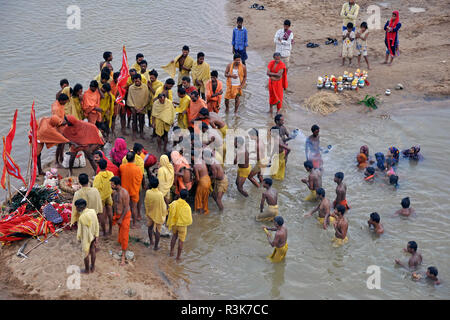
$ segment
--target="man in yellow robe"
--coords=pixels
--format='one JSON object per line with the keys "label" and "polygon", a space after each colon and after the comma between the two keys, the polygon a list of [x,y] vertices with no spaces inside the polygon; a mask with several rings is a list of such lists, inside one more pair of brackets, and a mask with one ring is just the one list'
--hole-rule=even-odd
{"label": "man in yellow robe", "polygon": [[[150,241],[150,245],[154,245],[154,251],[159,249],[158,245],[159,243],[161,230],[162,226],[165,222],[167,214],[167,206],[165,202],[163,193],[160,191],[158,189],[159,182],[157,178],[151,176],[150,181],[150,189],[146,191],[145,199],[145,203],[146,215],[149,221],[148,224],[148,233]],[[153,243],[153,232],[155,235],[155,240]]]}
{"label": "man in yellow robe", "polygon": [[87,174],[83,173],[79,175],[78,180],[82,188],[75,192],[72,203],[72,209],[73,207],[71,218],[71,226],[79,220],[80,212],[76,209],[75,202],[79,199],[84,199],[87,203],[87,208],[94,210],[96,214],[102,213],[103,211],[101,196],[98,190],[93,187],[89,187],[89,178]]}
{"label": "man in yellow robe", "polygon": [[[188,129],[188,120],[187,111],[190,105],[191,100],[190,96],[186,94],[186,90],[182,87],[181,86],[178,90],[179,103],[177,108],[175,108],[175,112],[178,114],[177,119],[178,126],[182,129]],[[174,104],[176,104],[175,101]]]}
{"label": "man in yellow robe", "polygon": [[[284,225],[284,219],[280,216],[276,216],[274,219],[274,223],[275,227],[273,228],[267,227],[263,227],[264,231],[266,232],[269,243],[274,249],[273,253],[267,257],[274,263],[281,262],[285,257],[288,249],[287,238],[287,229]],[[272,242],[271,235],[268,231],[276,231],[275,237]]]}
{"label": "man in yellow robe", "polygon": [[182,49],[182,53],[179,55],[167,65],[162,68],[173,78],[175,77],[175,73],[178,68],[178,82],[177,80],[178,87],[182,87],[182,78],[186,76],[189,77],[194,63],[194,60],[189,55],[189,47],[185,45]]}
{"label": "man in yellow robe", "polygon": [[201,94],[202,99],[206,101],[205,88],[206,90],[205,85],[208,80],[210,80],[210,67],[208,63],[204,61],[205,59],[205,55],[202,51],[197,54],[197,61],[193,63],[192,72],[192,78],[194,86],[198,89]]}
{"label": "man in yellow robe", "polygon": [[175,114],[175,109],[171,100],[166,97],[165,93],[160,93],[158,96],[158,100],[154,102],[152,110],[152,124],[154,131],[158,137],[157,141],[158,145],[157,151],[160,152],[161,150],[161,145],[163,142],[163,153],[167,152],[168,133],[171,127],[174,122]]}
{"label": "man in yellow robe", "polygon": [[149,103],[149,90],[147,85],[142,82],[142,77],[139,73],[134,76],[134,84],[129,87],[128,92],[127,102],[127,106],[131,108],[133,121],[132,137],[134,141],[136,138],[136,134],[138,131],[138,121],[139,123],[139,131],[141,138],[145,138],[144,132],[145,118],[145,114],[147,110]]}
{"label": "man in yellow robe", "polygon": [[[113,191],[112,191],[110,179],[115,175],[110,171],[106,170],[107,166],[107,161],[104,159],[100,159],[98,163],[100,171],[95,177],[93,183],[93,187],[99,191],[101,197],[103,212],[99,214],[100,222],[103,234],[105,237],[112,234],[112,228],[113,218],[112,207],[113,203],[111,195]],[[108,220],[109,228],[107,233],[106,231],[106,221]]]}
{"label": "man in yellow robe", "polygon": [[159,94],[164,93],[166,96],[166,98],[173,102],[173,96],[172,89],[175,84],[175,81],[171,78],[170,78],[166,80],[163,86],[158,87],[155,92],[153,98],[153,102],[155,102],[158,98]]}
{"label": "man in yellow robe", "polygon": [[150,125],[151,123],[151,113],[154,101],[156,90],[160,87],[164,86],[163,82],[157,79],[158,77],[158,72],[154,69],[152,69],[149,73],[149,77],[150,81],[147,84],[149,89],[150,99],[149,107],[147,109],[148,118]]}
{"label": "man in yellow robe", "polygon": [[170,247],[170,256],[173,256],[173,253],[177,239],[178,239],[178,248],[177,255],[176,259],[179,261],[187,233],[187,227],[192,224],[192,211],[190,206],[186,201],[189,192],[185,189],[180,190],[180,198],[172,202],[169,206],[169,213],[167,221],[168,229],[172,231],[172,237]]}
{"label": "man in yellow robe", "polygon": [[[78,199],[75,203],[75,207],[78,212],[80,212],[79,223],[77,233],[77,240],[81,241],[82,247],[82,256],[84,260],[85,269],[80,272],[84,273],[95,272],[96,247],[96,241],[99,236],[99,225],[96,212],[92,209],[88,209],[86,200],[82,199]],[[91,258],[91,265],[89,265],[89,258]]]}
{"label": "man in yellow robe", "polygon": [[158,188],[162,193],[165,198],[166,202],[169,203],[170,197],[170,190],[174,183],[175,174],[173,165],[171,164],[167,155],[163,154],[160,158],[159,163],[159,167],[157,172],[157,176],[159,183]]}
{"label": "man in yellow robe", "polygon": [[136,56],[136,61],[132,66],[131,68],[135,69],[139,74],[141,71],[141,69],[140,64],[143,59],[144,61],[144,55],[142,53],[138,53]]}
{"label": "man in yellow robe", "polygon": [[112,124],[112,120],[114,113],[115,101],[115,97],[111,92],[111,87],[109,83],[106,83],[102,86],[101,91],[103,92],[104,96],[100,101],[100,109],[102,109],[101,116],[102,120],[105,125],[106,135],[110,135],[109,134]]}

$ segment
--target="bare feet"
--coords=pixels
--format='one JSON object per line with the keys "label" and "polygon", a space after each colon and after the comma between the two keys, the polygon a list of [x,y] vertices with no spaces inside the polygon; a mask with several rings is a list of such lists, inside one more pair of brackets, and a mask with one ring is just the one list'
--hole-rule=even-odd
{"label": "bare feet", "polygon": [[91,266],[90,268],[90,272],[93,273],[95,270],[95,266]]}
{"label": "bare feet", "polygon": [[156,251],[160,249],[160,247],[154,247],[153,250]]}
{"label": "bare feet", "polygon": [[89,270],[84,269],[83,268],[80,272],[84,274],[89,274]]}

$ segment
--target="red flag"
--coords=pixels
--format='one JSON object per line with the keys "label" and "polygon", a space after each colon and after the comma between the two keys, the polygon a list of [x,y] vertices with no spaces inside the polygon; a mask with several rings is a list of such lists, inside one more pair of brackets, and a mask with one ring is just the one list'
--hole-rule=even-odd
{"label": "red flag", "polygon": [[116,102],[122,106],[124,105],[123,100],[125,96],[127,88],[126,84],[129,76],[129,70],[127,56],[125,46],[123,46],[123,50],[122,65],[118,79],[118,94],[116,100]]}
{"label": "red flag", "polygon": [[31,108],[30,127],[30,133],[29,135],[31,151],[32,163],[30,179],[28,182],[29,187],[25,196],[23,197],[27,197],[34,185],[36,179],[37,171],[37,122],[35,114],[34,105],[34,100]]}

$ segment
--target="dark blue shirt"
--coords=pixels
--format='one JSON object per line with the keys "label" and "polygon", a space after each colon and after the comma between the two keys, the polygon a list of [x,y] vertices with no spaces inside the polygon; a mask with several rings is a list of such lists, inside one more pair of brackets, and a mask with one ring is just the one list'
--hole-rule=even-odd
{"label": "dark blue shirt", "polygon": [[248,45],[247,30],[244,26],[242,29],[238,29],[236,26],[233,31],[232,46],[233,44],[234,49],[239,50],[244,50]]}

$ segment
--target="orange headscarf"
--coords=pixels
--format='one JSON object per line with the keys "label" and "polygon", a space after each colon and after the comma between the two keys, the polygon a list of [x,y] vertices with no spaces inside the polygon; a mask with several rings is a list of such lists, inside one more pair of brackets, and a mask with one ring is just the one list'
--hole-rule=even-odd
{"label": "orange headscarf", "polygon": [[367,156],[363,153],[359,153],[357,157],[358,165],[359,168],[366,168],[368,165],[367,160]]}

